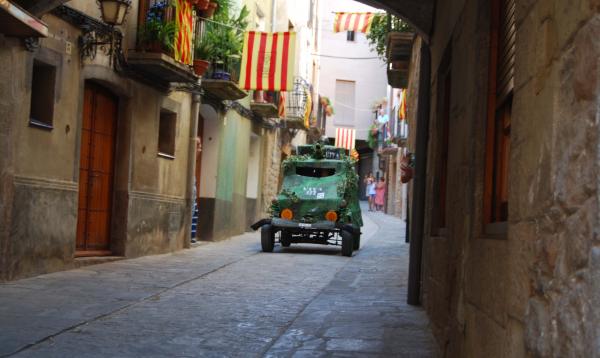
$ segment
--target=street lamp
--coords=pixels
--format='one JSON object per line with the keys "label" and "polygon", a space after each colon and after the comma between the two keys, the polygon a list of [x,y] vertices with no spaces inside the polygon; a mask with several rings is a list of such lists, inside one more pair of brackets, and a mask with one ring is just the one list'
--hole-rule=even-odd
{"label": "street lamp", "polygon": [[102,18],[105,23],[111,26],[120,26],[124,21],[126,15],[131,6],[131,0],[96,0],[100,8],[102,14]]}

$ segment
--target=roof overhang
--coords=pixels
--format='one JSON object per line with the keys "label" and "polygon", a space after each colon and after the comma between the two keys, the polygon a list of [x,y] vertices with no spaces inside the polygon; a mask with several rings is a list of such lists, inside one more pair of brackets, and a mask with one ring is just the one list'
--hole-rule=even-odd
{"label": "roof overhang", "polygon": [[46,24],[23,9],[7,0],[0,0],[0,33],[7,36],[24,37],[48,37],[48,28]]}
{"label": "roof overhang", "polygon": [[421,35],[427,40],[431,34],[432,30],[434,13],[435,13],[435,0],[356,0],[362,3],[378,8],[383,9],[401,18],[411,24],[417,31]]}

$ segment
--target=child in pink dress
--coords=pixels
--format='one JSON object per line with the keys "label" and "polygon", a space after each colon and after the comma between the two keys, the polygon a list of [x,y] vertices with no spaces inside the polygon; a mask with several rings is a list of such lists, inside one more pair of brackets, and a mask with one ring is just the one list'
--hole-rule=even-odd
{"label": "child in pink dress", "polygon": [[376,210],[383,210],[384,203],[385,197],[385,181],[383,177],[382,177],[376,185],[375,192],[376,190],[375,200],[375,204]]}

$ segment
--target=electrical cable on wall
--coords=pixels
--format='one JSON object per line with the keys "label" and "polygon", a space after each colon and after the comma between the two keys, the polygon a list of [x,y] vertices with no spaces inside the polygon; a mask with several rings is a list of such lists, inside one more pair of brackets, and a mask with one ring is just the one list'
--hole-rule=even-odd
{"label": "electrical cable on wall", "polygon": [[342,56],[328,55],[315,53],[311,53],[311,55],[316,56],[330,58],[344,59],[355,60],[366,60],[381,59],[377,56],[371,57],[350,57]]}

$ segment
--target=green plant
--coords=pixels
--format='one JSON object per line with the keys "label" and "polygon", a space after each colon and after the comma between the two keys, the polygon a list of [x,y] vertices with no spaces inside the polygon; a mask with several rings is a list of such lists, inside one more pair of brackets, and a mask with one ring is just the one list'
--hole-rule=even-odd
{"label": "green plant", "polygon": [[371,149],[375,149],[377,147],[378,143],[378,137],[379,129],[377,125],[373,124],[370,128],[368,133],[368,137],[367,141],[368,145]]}
{"label": "green plant", "polygon": [[214,17],[214,23],[208,23],[205,35],[201,42],[209,49],[207,59],[212,62],[217,63],[221,63],[228,70],[232,63],[238,61],[242,54],[244,33],[248,25],[248,19],[249,11],[244,5],[237,16],[230,16],[231,7],[229,7],[220,12],[216,13]]}
{"label": "green plant", "polygon": [[380,15],[376,15],[373,19],[370,31],[366,36],[369,42],[371,49],[375,51],[382,60],[386,61],[386,42],[387,34],[392,31],[405,32],[412,32],[413,30],[410,25],[399,18],[388,14],[386,15],[382,14]]}
{"label": "green plant", "polygon": [[194,58],[198,60],[209,60],[213,55],[213,48],[211,44],[207,41],[206,37],[203,37],[195,42],[194,51]]}
{"label": "green plant", "polygon": [[158,42],[163,50],[172,51],[174,47],[175,36],[176,36],[178,29],[177,24],[173,21],[167,22],[163,22],[157,19],[152,19],[145,22],[139,33],[138,38],[143,49],[147,49]]}
{"label": "green plant", "polygon": [[231,10],[232,9],[234,4],[232,0],[212,0],[210,1],[214,2],[218,4],[218,6],[216,10],[216,15],[218,15],[224,13],[228,14]]}

